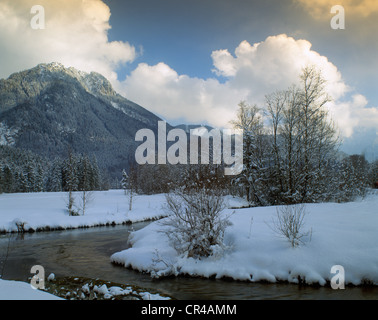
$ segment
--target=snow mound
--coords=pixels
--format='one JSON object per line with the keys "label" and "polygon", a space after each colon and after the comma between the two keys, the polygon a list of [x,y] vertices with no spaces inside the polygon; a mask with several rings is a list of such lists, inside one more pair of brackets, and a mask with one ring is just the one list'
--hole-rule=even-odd
{"label": "snow mound", "polygon": [[373,194],[363,200],[340,204],[334,203],[306,204],[307,213],[305,222],[306,228],[312,228],[312,240],[294,249],[286,239],[278,237],[272,230],[270,225],[276,214],[276,207],[268,207],[235,209],[227,209],[226,213],[234,212],[230,219],[233,225],[226,229],[224,240],[229,249],[218,255],[200,259],[187,258],[178,255],[171,245],[162,229],[168,227],[157,221],[131,234],[130,240],[131,248],[113,254],[110,258],[112,262],[144,272],[148,272],[153,276],[184,275],[221,278],[225,277],[240,280],[255,282],[260,281],[317,284],[324,286],[336,275],[330,272],[333,265],[342,265],[345,270],[345,284],[360,285],[366,283],[378,285],[378,194]]}

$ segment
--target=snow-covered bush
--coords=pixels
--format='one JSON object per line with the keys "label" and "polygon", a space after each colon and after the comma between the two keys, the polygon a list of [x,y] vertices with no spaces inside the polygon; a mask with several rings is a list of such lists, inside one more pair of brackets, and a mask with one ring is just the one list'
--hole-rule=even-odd
{"label": "snow-covered bush", "polygon": [[223,195],[220,190],[215,190],[204,189],[194,191],[192,190],[184,192],[180,190],[166,195],[167,209],[171,213],[170,217],[165,220],[164,224],[169,226],[166,233],[178,253],[195,258],[207,257],[213,254],[215,248],[218,252],[220,247],[224,247],[223,238],[226,227],[230,225],[229,217],[224,215],[222,212],[225,207]]}
{"label": "snow-covered bush", "polygon": [[296,247],[300,245],[305,243],[305,239],[307,238],[311,239],[312,229],[305,231],[303,230],[304,226],[304,220],[306,213],[305,207],[302,203],[301,205],[290,205],[277,208],[276,219],[273,219],[272,230],[280,236],[282,236],[287,239],[290,243],[292,247]]}

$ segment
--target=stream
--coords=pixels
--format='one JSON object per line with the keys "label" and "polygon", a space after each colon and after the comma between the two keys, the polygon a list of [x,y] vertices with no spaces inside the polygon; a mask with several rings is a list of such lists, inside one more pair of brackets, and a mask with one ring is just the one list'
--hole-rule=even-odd
{"label": "stream", "polygon": [[0,235],[0,275],[3,270],[3,279],[26,281],[33,275],[29,272],[33,265],[43,265],[46,277],[52,272],[58,277],[79,277],[96,278],[121,284],[138,286],[153,290],[181,300],[241,300],[264,299],[321,299],[325,300],[334,299],[378,299],[378,287],[367,286],[357,287],[347,287],[343,290],[334,290],[328,287],[301,286],[293,284],[285,284],[251,283],[236,281],[181,277],[175,278],[153,279],[148,275],[114,265],[110,261],[111,254],[128,248],[127,240],[130,232],[145,227],[149,222],[109,227],[102,227],[24,234]]}

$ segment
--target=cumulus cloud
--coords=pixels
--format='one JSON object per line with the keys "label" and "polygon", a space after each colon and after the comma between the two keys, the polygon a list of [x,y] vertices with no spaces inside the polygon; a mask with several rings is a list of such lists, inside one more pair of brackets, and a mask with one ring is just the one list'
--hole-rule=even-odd
{"label": "cumulus cloud", "polygon": [[315,51],[311,50],[311,43],[306,40],[297,40],[284,34],[275,36],[271,36],[261,42],[252,45],[245,41],[241,42],[239,46],[235,49],[235,57],[230,54],[227,50],[219,50],[212,53],[213,62],[215,67],[214,71],[216,74],[225,76],[230,78],[230,83],[235,87],[244,87],[250,90],[249,98],[259,100],[263,99],[264,95],[275,90],[281,90],[286,88],[293,83],[298,83],[299,78],[302,68],[309,65],[313,65],[320,70],[327,81],[327,88],[328,92],[334,99],[338,99],[348,91],[348,89],[335,65],[328,61],[326,57],[321,55]]}
{"label": "cumulus cloud", "polygon": [[331,102],[329,105],[329,109],[333,119],[336,121],[343,137],[351,137],[356,127],[363,124],[363,120],[361,116],[366,109],[367,101],[365,97],[359,94],[353,96],[351,101],[345,102],[337,102],[339,103]]}
{"label": "cumulus cloud", "polygon": [[38,63],[57,61],[67,66],[71,66],[84,71],[96,71],[102,73],[111,80],[116,80],[117,76],[115,71],[120,65],[132,61],[136,56],[135,48],[126,42],[109,41],[107,33],[110,28],[109,22],[110,14],[110,8],[100,0],[41,0],[37,3],[43,6],[45,10],[45,29],[35,31],[30,24],[32,17],[31,8],[36,4],[35,0],[2,0],[0,4],[0,47],[1,51],[0,70],[0,77],[6,77],[13,72],[33,67]]}
{"label": "cumulus cloud", "polygon": [[303,67],[313,65],[321,71],[327,83],[326,89],[333,100],[328,106],[331,115],[344,137],[351,137],[355,128],[364,127],[375,127],[378,122],[378,108],[368,108],[368,102],[364,96],[353,92],[344,81],[340,72],[326,57],[311,49],[311,43],[306,40],[296,40],[284,34],[270,37],[261,42],[253,44],[243,41],[238,45],[233,54],[224,49],[214,51],[212,55],[214,70],[214,78],[206,79],[193,78],[186,75],[181,75],[164,63],[160,63],[152,66],[142,63],[120,84],[120,90],[129,98],[159,114],[169,121],[184,118],[189,122],[199,122],[206,121],[212,125],[220,127],[228,125],[229,120],[234,119],[240,101],[245,100],[249,103],[263,104],[265,95],[278,90],[284,90],[292,84],[297,84]]}
{"label": "cumulus cloud", "polygon": [[161,115],[168,120],[184,119],[189,122],[194,123],[202,123],[207,121],[212,125],[221,127],[227,125],[228,121],[234,117],[234,113],[235,107],[242,97],[246,95],[247,91],[237,88],[233,88],[228,84],[221,83],[216,79],[207,79],[193,78],[186,75],[180,75],[174,70],[164,63],[159,63],[153,66],[142,62],[126,79],[120,86],[119,90],[123,92],[126,97],[144,106],[150,110]]}
{"label": "cumulus cloud", "polygon": [[[262,104],[265,94],[278,90],[286,89],[291,84],[297,84],[302,68],[308,65],[314,65],[322,74],[326,81],[326,90],[333,100],[327,106],[333,119],[338,126],[343,137],[351,137],[356,128],[373,128],[378,126],[378,108],[368,107],[368,101],[362,94],[353,93],[351,88],[346,84],[340,72],[334,64],[329,61],[326,57],[311,49],[312,45],[309,41],[301,39],[297,40],[284,34],[269,37],[262,42],[251,45],[246,41],[241,42],[233,55],[226,50],[218,50],[211,53],[215,67],[214,71],[217,75],[227,77],[229,87],[234,88],[244,88],[249,90],[247,100]],[[346,97],[348,93],[352,94],[350,98]]]}
{"label": "cumulus cloud", "polygon": [[[331,103],[330,110],[339,125],[341,132],[344,137],[349,138],[352,136],[356,129],[369,128],[378,128],[378,108],[368,107],[368,101],[365,96],[360,94],[356,94],[352,96],[351,101],[347,102]],[[378,130],[377,132],[377,139],[378,137]]]}

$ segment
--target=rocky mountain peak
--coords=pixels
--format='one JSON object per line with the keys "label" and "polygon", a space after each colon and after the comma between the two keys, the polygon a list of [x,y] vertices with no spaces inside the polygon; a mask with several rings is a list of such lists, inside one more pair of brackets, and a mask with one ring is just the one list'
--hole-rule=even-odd
{"label": "rocky mountain peak", "polygon": [[90,93],[96,95],[101,95],[112,96],[117,94],[113,89],[111,84],[105,77],[100,74],[96,72],[92,72],[88,73],[78,70],[72,67],[65,68],[61,63],[55,62],[47,64],[41,64],[36,67],[39,72],[42,76],[47,73],[53,76],[61,76],[65,75],[74,78],[79,81],[82,86]]}
{"label": "rocky mountain peak", "polygon": [[103,76],[95,72],[87,73],[71,67],[66,68],[63,64],[56,62],[40,64],[31,69],[12,74],[9,78],[0,80],[0,101],[2,102],[0,106],[0,112],[5,111],[17,105],[37,96],[50,85],[57,81],[63,81],[68,82],[77,80],[86,91],[96,96],[107,96],[111,97],[117,95],[109,81]]}

